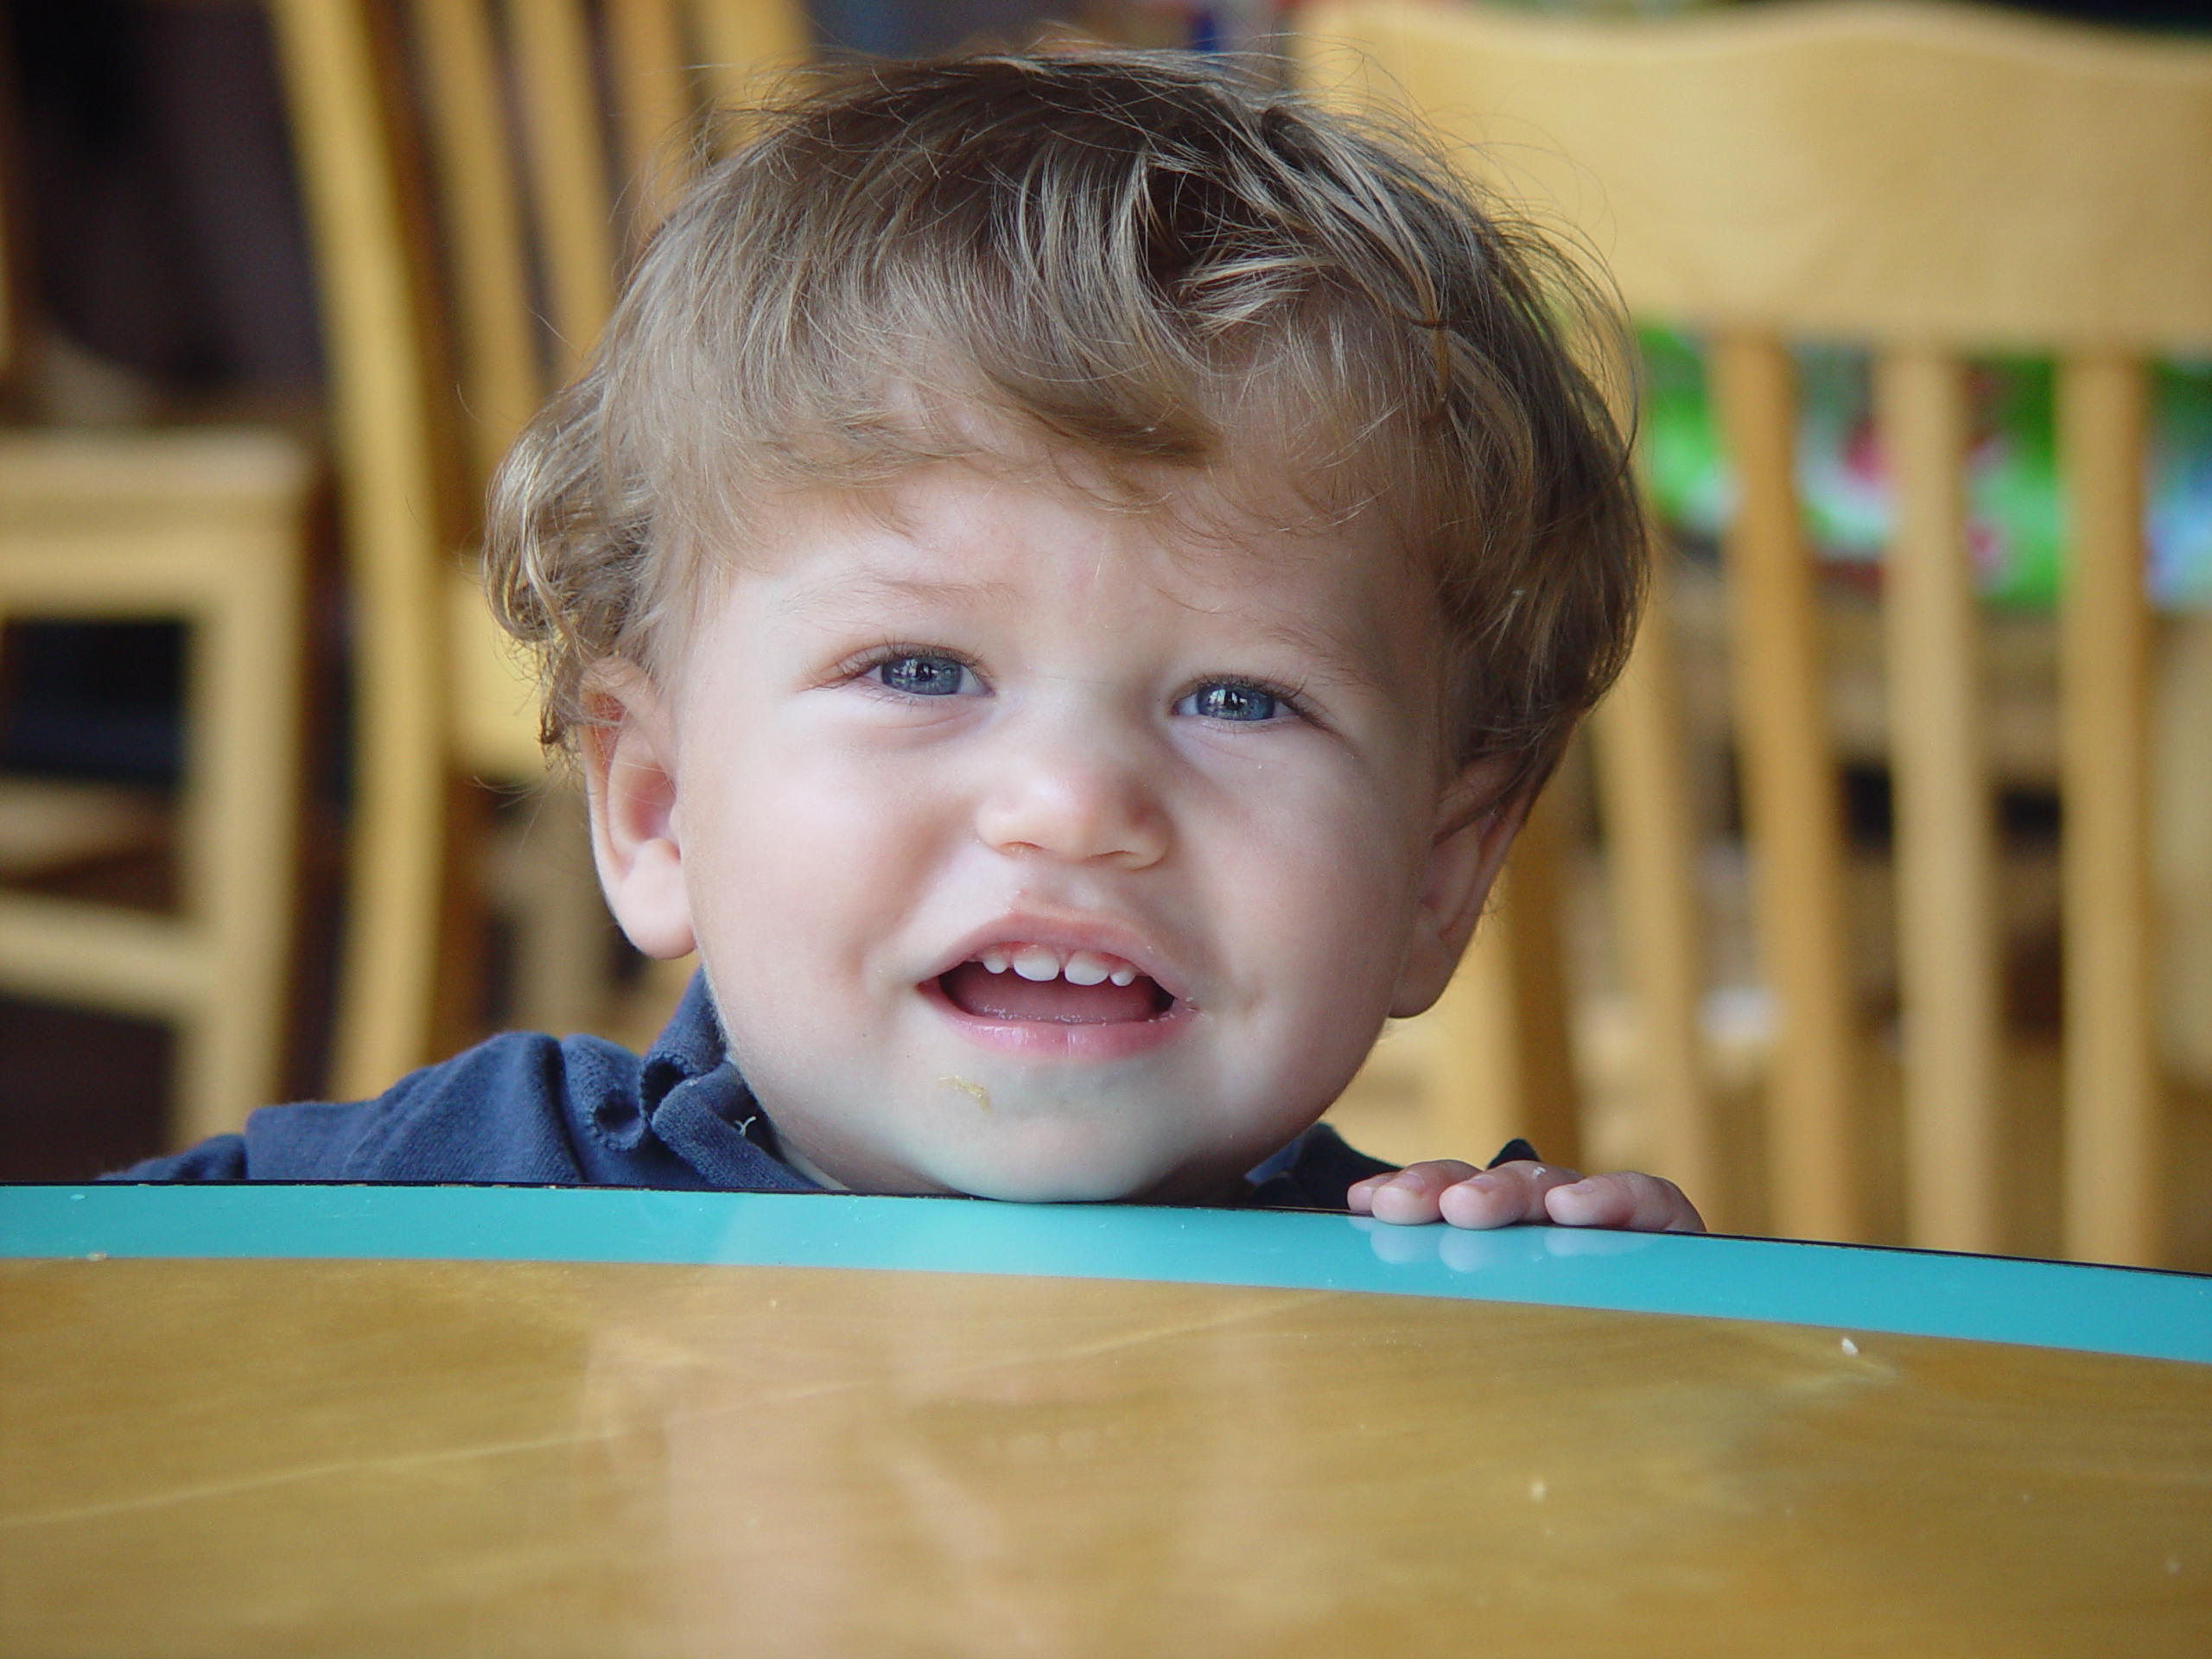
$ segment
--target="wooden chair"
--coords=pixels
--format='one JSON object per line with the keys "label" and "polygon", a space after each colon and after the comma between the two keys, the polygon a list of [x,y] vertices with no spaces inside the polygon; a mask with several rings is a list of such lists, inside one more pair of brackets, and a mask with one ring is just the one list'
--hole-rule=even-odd
{"label": "wooden chair", "polygon": [[[233,1127],[279,1093],[286,1027],[299,801],[302,588],[315,469],[305,445],[280,429],[8,429],[0,431],[0,620],[182,621],[187,631],[181,775],[173,804],[110,785],[0,777],[0,991],[165,1023],[177,1036],[166,1133],[178,1145]],[[39,890],[55,872],[148,851],[174,858],[174,907],[156,912]],[[24,319],[13,281],[0,279],[0,380],[24,378]],[[0,271],[13,276],[12,248],[0,247]]]}
{"label": "wooden chair", "polygon": [[[238,1125],[249,1109],[277,1096],[285,1024],[298,802],[302,586],[308,499],[315,473],[303,445],[280,431],[12,431],[0,435],[0,617],[109,620],[182,620],[188,630],[183,774],[175,813],[178,906],[173,915],[22,891],[0,892],[0,986],[12,995],[68,1002],[171,1024],[179,1039],[168,1134],[177,1145]],[[20,815],[59,830],[45,855],[85,850],[85,830],[106,817],[94,796],[16,791],[16,803],[66,810]]]}
{"label": "wooden chair", "polygon": [[[1785,340],[1852,340],[1871,346],[1897,522],[1885,575],[1905,1062],[1908,1214],[1914,1243],[1966,1249],[1999,1245],[2000,995],[1993,899],[1993,827],[1976,674],[1978,624],[1964,535],[1965,352],[2019,349],[2056,354],[2070,567],[2061,614],[2065,973],[2065,1241],[2081,1257],[2151,1263],[2163,1249],[2161,1087],[2153,1040],[2142,512],[2145,356],[2212,347],[2212,50],[1951,6],[1846,2],[1662,22],[1576,22],[1437,5],[1327,3],[1303,14],[1301,50],[1317,83],[1363,73],[1481,152],[1503,188],[1540,205],[1605,258],[1633,313],[1700,330],[1738,497],[1724,555],[1732,598],[1738,746],[1752,842],[1758,942],[1780,1020],[1766,1093],[1775,1220],[1783,1232],[1847,1239],[1866,1224],[1853,1170],[1856,1018],[1848,977],[1837,776],[1823,711],[1813,578],[1793,481],[1794,387]],[[1623,956],[1638,1000],[1663,1168],[1694,1186],[1711,1178],[1718,1138],[1700,1065],[1695,1000],[1701,976],[1669,641],[1652,626],[1598,728]]]}
{"label": "wooden chair", "polygon": [[[761,67],[797,60],[806,43],[802,11],[786,0],[415,0],[401,16],[369,0],[270,0],[319,273],[341,505],[358,620],[356,801],[334,1086],[340,1095],[370,1094],[434,1055],[448,905],[466,875],[452,869],[451,786],[461,775],[526,784],[543,779],[530,691],[488,618],[466,556],[485,479],[519,427],[575,365],[606,318],[626,253],[642,236],[717,104],[741,103]],[[583,860],[566,844],[569,878],[530,906],[586,972],[606,925]]]}

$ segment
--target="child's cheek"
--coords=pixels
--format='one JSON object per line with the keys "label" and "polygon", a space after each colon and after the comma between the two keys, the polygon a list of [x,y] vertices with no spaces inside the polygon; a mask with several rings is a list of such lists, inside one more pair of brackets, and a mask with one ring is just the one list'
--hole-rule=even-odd
{"label": "child's cheek", "polygon": [[1247,935],[1237,951],[1259,992],[1291,1028],[1283,1034],[1301,1063],[1333,1065],[1347,1047],[1363,1056],[1389,1004],[1421,873],[1402,823],[1372,792],[1347,783],[1317,792],[1300,810],[1282,813],[1268,831],[1260,878],[1243,882],[1238,928]]}

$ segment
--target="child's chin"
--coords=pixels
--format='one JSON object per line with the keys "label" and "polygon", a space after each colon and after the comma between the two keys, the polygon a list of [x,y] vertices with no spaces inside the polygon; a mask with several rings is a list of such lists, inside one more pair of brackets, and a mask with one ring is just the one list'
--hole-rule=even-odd
{"label": "child's chin", "polygon": [[969,1179],[950,1178],[945,1184],[972,1197],[1005,1202],[1039,1204],[1105,1203],[1128,1200],[1144,1189],[1146,1183],[1105,1180],[1073,1173],[994,1171],[978,1173]]}
{"label": "child's chin", "polygon": [[1154,1161],[1135,1158],[1073,1153],[1058,1155],[995,1156],[986,1151],[931,1171],[936,1179],[955,1192],[997,1201],[1041,1204],[1103,1203],[1135,1200],[1160,1186],[1163,1176]]}

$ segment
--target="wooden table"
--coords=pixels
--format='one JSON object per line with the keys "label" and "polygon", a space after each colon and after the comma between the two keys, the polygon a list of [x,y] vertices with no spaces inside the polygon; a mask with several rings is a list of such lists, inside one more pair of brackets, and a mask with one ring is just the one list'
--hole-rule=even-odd
{"label": "wooden table", "polygon": [[8,1654],[1299,1654],[2191,1655],[2212,1647],[2212,1281],[2114,1270],[1727,1240],[1380,1230],[1338,1217],[793,1197],[337,1188],[0,1189],[0,1651]]}

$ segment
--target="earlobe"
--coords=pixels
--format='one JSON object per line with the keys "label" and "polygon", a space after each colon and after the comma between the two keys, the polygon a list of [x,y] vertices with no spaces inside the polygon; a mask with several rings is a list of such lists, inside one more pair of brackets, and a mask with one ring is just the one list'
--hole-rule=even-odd
{"label": "earlobe", "polygon": [[1406,1019],[1427,1011],[1441,995],[1457,969],[1533,798],[1527,791],[1492,804],[1471,820],[1453,825],[1471,793],[1479,798],[1479,778],[1471,774],[1458,780],[1441,803],[1438,820],[1444,830],[1432,844],[1418,901],[1414,926],[1389,1015]]}
{"label": "earlobe", "polygon": [[581,756],[587,786],[594,861],[608,906],[632,944],[647,957],[666,959],[682,957],[695,948],[682,860],[673,733],[665,702],[643,673],[628,669],[603,677],[587,701],[593,719],[581,732]]}

